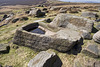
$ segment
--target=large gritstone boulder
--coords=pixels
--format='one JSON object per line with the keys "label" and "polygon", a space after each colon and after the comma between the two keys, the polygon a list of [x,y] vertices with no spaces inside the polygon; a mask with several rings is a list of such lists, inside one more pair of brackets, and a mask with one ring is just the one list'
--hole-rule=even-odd
{"label": "large gritstone boulder", "polygon": [[[29,61],[28,66],[29,67],[54,67],[54,65],[57,59],[58,59],[57,55],[53,52],[42,51],[42,52],[39,53],[39,54]],[[59,66],[58,66],[56,67],[61,67]]]}
{"label": "large gritstone boulder", "polygon": [[94,21],[81,17],[68,14],[58,14],[55,18],[49,25],[51,27],[55,28],[59,27],[72,29],[75,30],[85,30],[89,32],[91,32],[93,27]]}
{"label": "large gritstone boulder", "polygon": [[99,31],[93,35],[93,40],[96,42],[100,44],[100,31]]}

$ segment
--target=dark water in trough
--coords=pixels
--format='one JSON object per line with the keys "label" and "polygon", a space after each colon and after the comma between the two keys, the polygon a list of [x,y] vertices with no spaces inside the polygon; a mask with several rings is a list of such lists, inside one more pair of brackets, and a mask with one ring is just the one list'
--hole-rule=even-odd
{"label": "dark water in trough", "polygon": [[43,30],[39,28],[36,28],[34,29],[28,32],[30,32],[40,34],[45,34],[45,30],[44,32]]}

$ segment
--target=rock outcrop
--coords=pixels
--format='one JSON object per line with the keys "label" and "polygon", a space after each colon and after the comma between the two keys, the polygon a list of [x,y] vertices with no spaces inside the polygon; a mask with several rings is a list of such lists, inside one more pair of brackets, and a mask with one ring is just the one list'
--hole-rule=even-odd
{"label": "rock outcrop", "polygon": [[99,31],[93,35],[93,40],[96,42],[100,44],[100,31]]}

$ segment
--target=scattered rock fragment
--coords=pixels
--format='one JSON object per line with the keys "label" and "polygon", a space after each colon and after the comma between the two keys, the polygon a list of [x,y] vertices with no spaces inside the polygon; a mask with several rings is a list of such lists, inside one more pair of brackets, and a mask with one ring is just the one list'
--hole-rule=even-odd
{"label": "scattered rock fragment", "polygon": [[16,23],[19,19],[20,18],[16,18],[12,20],[12,23]]}
{"label": "scattered rock fragment", "polygon": [[[41,51],[43,52],[41,52],[37,55],[31,60],[29,61],[28,66],[29,67],[55,67],[53,66],[55,62],[57,59],[57,55],[53,52]],[[59,66],[58,65],[58,67],[59,67]]]}
{"label": "scattered rock fragment", "polygon": [[66,13],[67,11],[67,9],[61,8],[59,11],[59,13]]}
{"label": "scattered rock fragment", "polygon": [[8,53],[10,48],[8,45],[4,44],[0,44],[0,54],[4,53]]}
{"label": "scattered rock fragment", "polygon": [[53,6],[49,9],[52,11],[56,10],[60,10],[61,8],[62,7]]}
{"label": "scattered rock fragment", "polygon": [[93,35],[93,40],[96,42],[100,44],[100,31],[99,31]]}
{"label": "scattered rock fragment", "polygon": [[33,15],[37,17],[40,17],[45,16],[45,12],[43,12],[39,9],[36,8],[32,9],[29,13],[29,15]]}
{"label": "scattered rock fragment", "polygon": [[86,45],[86,49],[85,47],[82,52],[87,55],[92,57],[97,58],[99,57],[99,53],[98,46],[95,44],[91,44],[90,42],[87,47]]}
{"label": "scattered rock fragment", "polygon": [[91,40],[92,38],[91,34],[85,30],[81,30],[81,37],[82,35],[83,39],[86,39]]}
{"label": "scattered rock fragment", "polygon": [[100,23],[96,25],[96,29],[99,30],[100,30]]}

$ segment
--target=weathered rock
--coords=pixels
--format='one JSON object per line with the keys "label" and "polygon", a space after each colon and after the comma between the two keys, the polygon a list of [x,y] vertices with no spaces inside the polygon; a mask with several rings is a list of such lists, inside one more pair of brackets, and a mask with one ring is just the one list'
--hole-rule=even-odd
{"label": "weathered rock", "polygon": [[33,15],[38,17],[45,16],[45,12],[43,12],[39,9],[35,8],[31,10],[29,14],[29,15]]}
{"label": "weathered rock", "polygon": [[10,48],[8,45],[4,44],[0,44],[0,54],[4,53],[8,53]]}
{"label": "weathered rock", "polygon": [[5,24],[9,23],[13,18],[14,16],[13,12],[12,14],[9,14],[8,16],[4,21]]}
{"label": "weathered rock", "polygon": [[99,17],[96,13],[90,12],[83,12],[82,15],[84,17],[94,18],[98,18]]}
{"label": "weathered rock", "polygon": [[3,16],[3,20],[7,18],[8,16],[6,14]]}
{"label": "weathered rock", "polygon": [[56,54],[53,52],[41,51],[43,52],[41,52],[31,60],[30,61],[28,64],[28,67],[53,67],[53,65],[55,62],[57,58]]}
{"label": "weathered rock", "polygon": [[100,19],[97,19],[94,21],[99,22],[100,22]]}
{"label": "weathered rock", "polygon": [[67,9],[61,8],[59,11],[59,13],[66,13],[67,11]]}
{"label": "weathered rock", "polygon": [[53,6],[49,9],[53,11],[54,10],[60,10],[62,8],[60,7]]}
{"label": "weathered rock", "polygon": [[85,30],[81,30],[81,36],[85,39],[90,39],[88,40],[92,39],[92,37],[90,33]]}
{"label": "weathered rock", "polygon": [[26,11],[25,14],[29,14],[30,12],[31,11]]}
{"label": "weathered rock", "polygon": [[94,63],[94,67],[100,67],[100,61],[97,61]]}
{"label": "weathered rock", "polygon": [[[51,44],[54,45],[52,48],[56,49],[56,50],[64,52],[70,50],[73,46],[79,42],[81,42],[81,37],[78,32],[75,31],[70,29],[64,29],[59,31],[52,37],[59,38],[58,40],[57,40],[53,43]],[[61,45],[58,45],[62,43],[65,43]],[[67,42],[64,41],[65,39],[66,41]],[[61,39],[62,39],[62,40],[61,41]]]}
{"label": "weathered rock", "polygon": [[82,67],[82,66],[78,60],[76,59],[75,58],[73,67]]}
{"label": "weathered rock", "polygon": [[54,28],[60,27],[72,29],[77,30],[87,30],[85,31],[91,32],[92,30],[94,21],[81,17],[75,16],[68,14],[58,14],[55,18],[49,25],[50,26]]}
{"label": "weathered rock", "polygon": [[37,9],[36,16],[39,17],[45,16],[45,12],[43,12],[39,9],[38,11]]}
{"label": "weathered rock", "polygon": [[96,29],[99,30],[100,30],[100,23],[96,25]]}
{"label": "weathered rock", "polygon": [[47,8],[43,8],[43,11],[47,11],[48,9]]}
{"label": "weathered rock", "polygon": [[92,45],[90,42],[87,47],[83,49],[83,51],[82,52],[87,55],[92,57],[97,58],[99,57],[99,53],[98,46],[95,44]]}
{"label": "weathered rock", "polygon": [[76,10],[72,10],[70,11],[68,12],[70,13],[80,13]]}
{"label": "weathered rock", "polygon": [[86,56],[82,56],[82,58],[80,54],[79,56],[75,58],[73,67],[100,67],[100,61],[97,59],[91,58],[93,57],[89,57],[87,58]]}
{"label": "weathered rock", "polygon": [[44,20],[48,23],[52,22],[51,21],[51,19],[49,18]]}
{"label": "weathered rock", "polygon": [[88,9],[88,11],[99,12],[99,10],[95,9],[91,8],[93,9]]}
{"label": "weathered rock", "polygon": [[93,40],[98,43],[100,43],[100,31],[99,31],[93,35]]}
{"label": "weathered rock", "polygon": [[19,19],[20,18],[16,18],[12,20],[12,23],[16,23]]}
{"label": "weathered rock", "polygon": [[19,20],[24,21],[28,20],[28,17],[20,17],[22,18]]}

